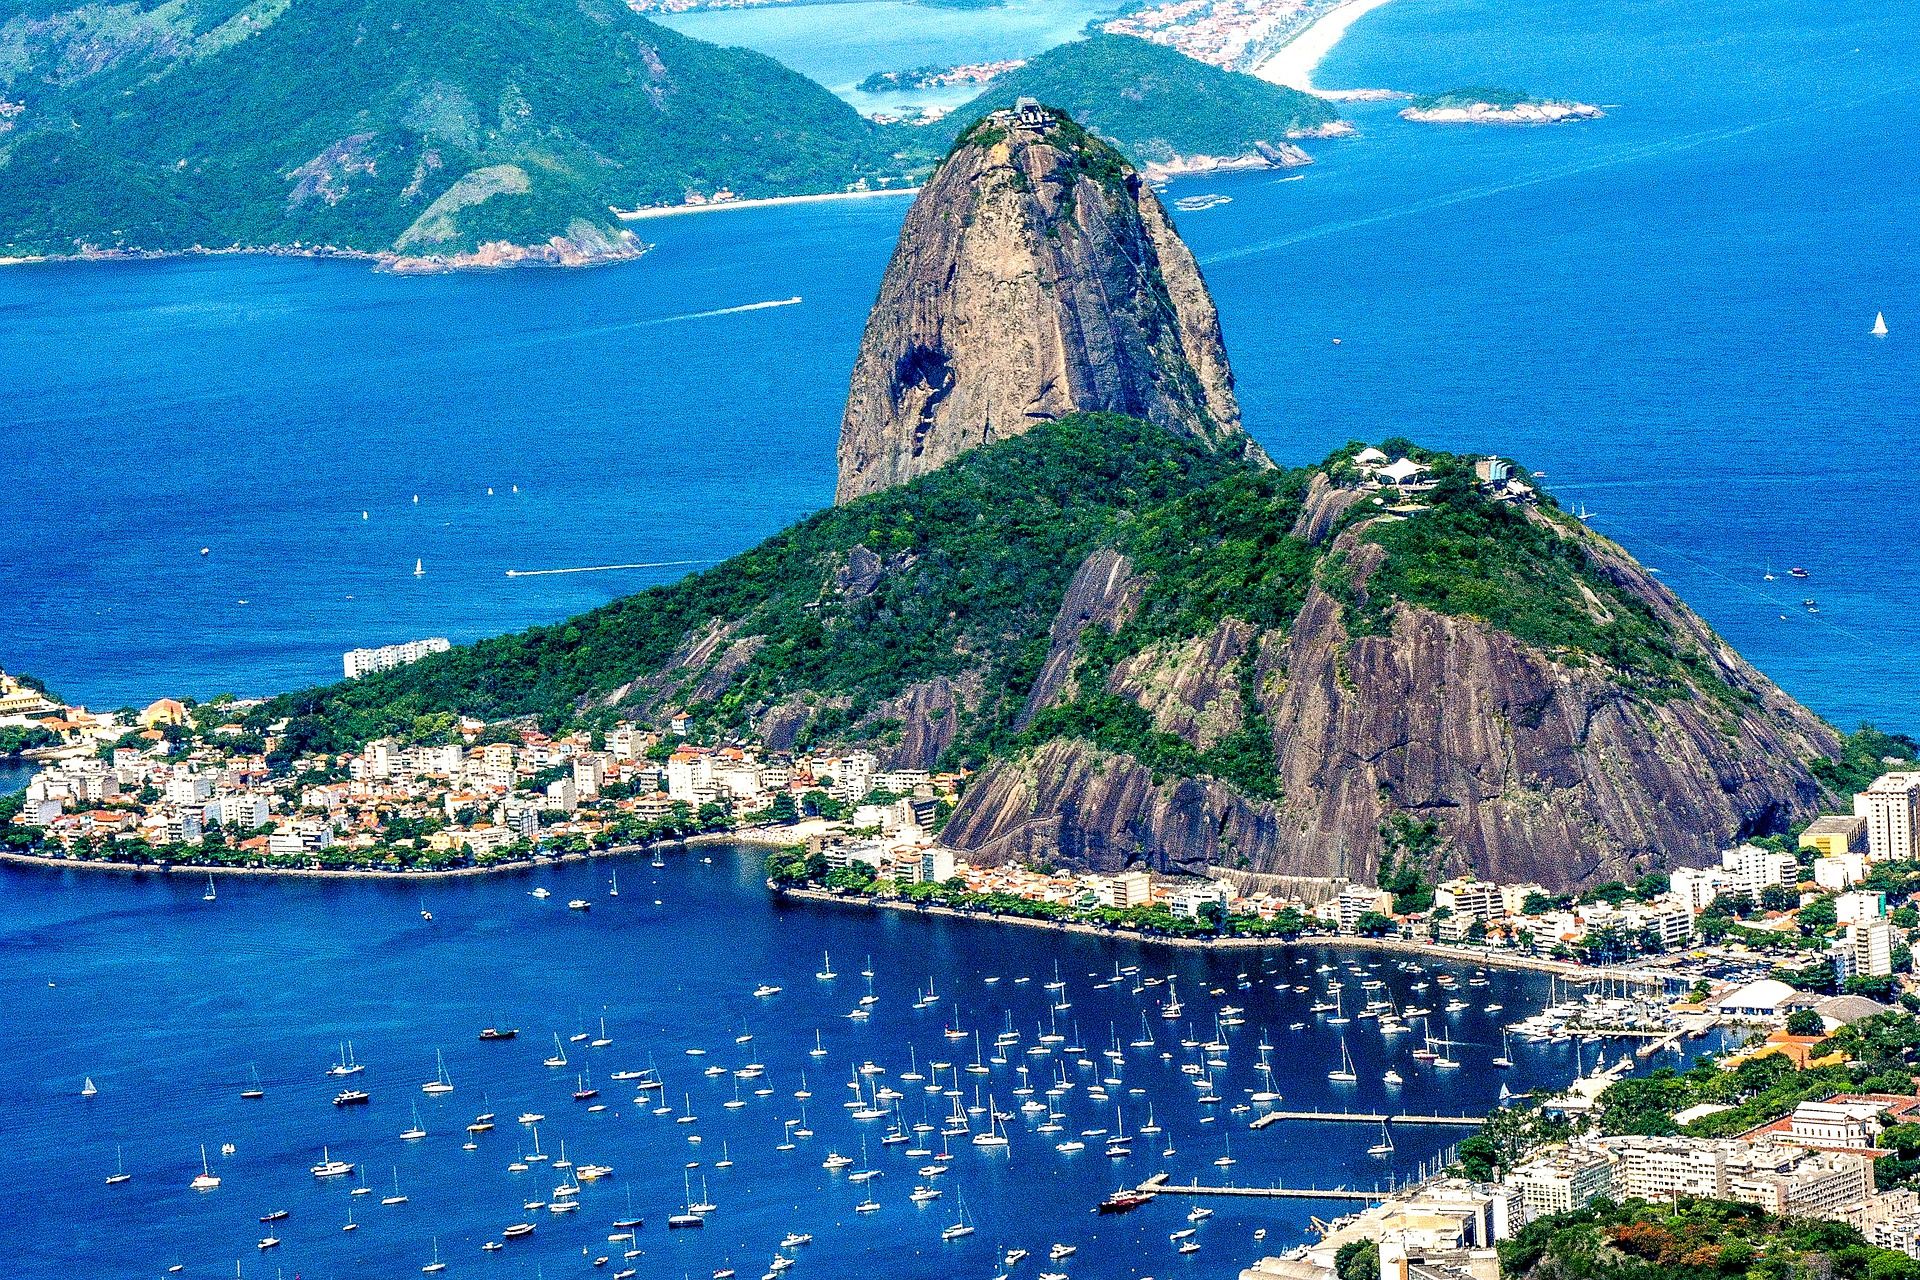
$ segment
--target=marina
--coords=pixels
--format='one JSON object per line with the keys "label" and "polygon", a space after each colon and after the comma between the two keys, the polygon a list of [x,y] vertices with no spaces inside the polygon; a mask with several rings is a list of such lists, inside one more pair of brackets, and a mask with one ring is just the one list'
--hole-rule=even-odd
{"label": "marina", "polygon": [[[1364,1199],[1437,1163],[1468,1117],[1499,1103],[1502,1086],[1564,1085],[1580,1067],[1580,1045],[1512,1041],[1513,1070],[1480,1070],[1503,1049],[1505,1025],[1546,1008],[1548,978],[1326,946],[1207,952],[968,921],[848,911],[769,896],[757,848],[711,845],[614,860],[623,893],[604,895],[612,866],[588,860],[436,885],[429,895],[392,881],[232,880],[203,902],[203,879],[1,869],[0,942],[25,981],[0,994],[0,1017],[49,1030],[30,1052],[17,1037],[0,1054],[58,1140],[21,1143],[23,1213],[50,1213],[55,1188],[75,1226],[64,1241],[27,1238],[13,1274],[55,1280],[76,1248],[110,1274],[221,1274],[259,1251],[262,1215],[272,1211],[275,1264],[305,1277],[414,1275],[437,1259],[454,1275],[503,1252],[550,1277],[586,1272],[604,1255],[609,1274],[760,1273],[845,1274],[884,1249],[901,1277],[983,1273],[1001,1250],[1069,1248],[1087,1274],[1152,1275],[1170,1252],[1165,1208],[1093,1214],[1118,1185],[1216,1197],[1219,1211],[1193,1227],[1198,1259],[1227,1272],[1310,1232],[1312,1201]],[[1468,1071],[1416,1058],[1427,1037],[1394,1035],[1376,1018],[1332,1024],[1339,991],[1418,1008],[1414,985],[1447,975],[1463,1007],[1410,1019]],[[1326,1079],[1345,1051],[1356,1080]],[[1246,1128],[1282,1123],[1283,1140]]]}

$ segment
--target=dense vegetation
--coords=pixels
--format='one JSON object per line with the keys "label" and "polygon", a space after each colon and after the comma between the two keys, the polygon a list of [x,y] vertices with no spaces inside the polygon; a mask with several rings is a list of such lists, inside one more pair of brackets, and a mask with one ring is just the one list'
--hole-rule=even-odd
{"label": "dense vegetation", "polygon": [[[1132,510],[1150,510],[1224,476],[1239,465],[1131,419],[1096,414],[1046,424],[904,485],[817,514],[712,570],[621,600],[564,623],[489,640],[363,680],[275,700],[254,719],[296,716],[287,749],[341,747],[386,733],[410,734],[417,718],[452,708],[489,719],[531,715],[556,725],[573,719],[584,701],[667,669],[684,640],[717,619],[730,620],[734,637],[759,643],[721,697],[686,705],[711,732],[742,731],[753,713],[783,699],[808,699],[816,706],[815,732],[848,736],[885,729],[867,720],[875,705],[917,682],[984,671],[983,704],[964,724],[959,757],[973,759],[1010,735],[1012,721],[1044,658],[1052,615],[1076,566],[1092,548],[1115,539]],[[835,585],[855,546],[884,558],[870,591]],[[658,692],[677,706],[703,671]]]}
{"label": "dense vegetation", "polygon": [[1751,1204],[1679,1198],[1654,1204],[1636,1200],[1620,1204],[1601,1199],[1576,1212],[1535,1219],[1498,1246],[1502,1275],[1512,1280],[1714,1280],[1743,1276],[1758,1280],[1920,1280],[1920,1263],[1897,1252],[1870,1246],[1855,1228],[1833,1221],[1776,1217]]}
{"label": "dense vegetation", "polygon": [[[1279,796],[1259,664],[1263,637],[1283,636],[1317,583],[1342,596],[1355,634],[1380,629],[1394,600],[1476,617],[1571,661],[1607,663],[1614,678],[1667,698],[1700,684],[1730,698],[1697,654],[1679,646],[1642,603],[1588,564],[1584,531],[1563,517],[1533,518],[1483,497],[1456,458],[1428,455],[1443,478],[1410,520],[1370,522],[1355,532],[1387,553],[1362,587],[1340,555],[1292,536],[1314,472],[1256,469],[1131,418],[1080,414],[971,453],[915,481],[818,514],[710,571],[615,602],[578,618],[435,655],[406,668],[275,700],[248,718],[251,732],[290,716],[278,755],[349,748],[375,735],[444,740],[455,712],[490,720],[533,716],[552,728],[684,709],[702,739],[752,734],[779,718],[797,745],[896,742],[904,727],[895,700],[915,686],[943,679],[963,692],[943,765],[972,765],[1058,739],[1078,739],[1135,759],[1162,778],[1213,776],[1255,799]],[[1097,547],[1121,550],[1134,566],[1138,602],[1118,626],[1098,622],[1083,629],[1066,691],[1018,732],[1015,723],[1047,656],[1050,626],[1075,569]],[[1233,618],[1249,637],[1210,737],[1170,733],[1140,704],[1133,690]],[[1395,817],[1383,835],[1394,854],[1382,881],[1408,909],[1431,899],[1435,835],[1425,824]],[[1363,500],[1349,523],[1381,510]]]}
{"label": "dense vegetation", "polygon": [[993,80],[980,95],[948,116],[950,137],[988,111],[1009,107],[1022,96],[1064,109],[1088,129],[1112,141],[1135,163],[1163,162],[1186,156],[1238,157],[1255,153],[1257,143],[1278,144],[1291,135],[1333,123],[1338,115],[1323,99],[1246,75],[1212,67],[1165,46],[1129,37],[1102,34],[1058,47]]}
{"label": "dense vegetation", "polygon": [[1349,629],[1359,634],[1381,634],[1387,626],[1387,605],[1399,600],[1441,613],[1478,618],[1531,646],[1579,662],[1599,660],[1646,697],[1665,700],[1700,690],[1722,698],[1734,697],[1703,652],[1679,640],[1642,600],[1614,584],[1595,564],[1567,518],[1537,519],[1519,507],[1487,501],[1478,491],[1466,459],[1422,454],[1434,469],[1437,486],[1419,499],[1429,509],[1407,520],[1373,522],[1365,536],[1388,554],[1366,580],[1364,602],[1347,585]]}
{"label": "dense vegetation", "polygon": [[1455,109],[1484,104],[1499,108],[1508,108],[1542,101],[1522,92],[1503,88],[1483,86],[1470,86],[1452,89],[1438,94],[1419,96],[1413,99],[1411,108],[1417,110]]}
{"label": "dense vegetation", "polygon": [[[1603,1132],[1611,1134],[1667,1134],[1682,1132],[1699,1137],[1730,1136],[1788,1112],[1802,1100],[1823,1098],[1842,1091],[1913,1093],[1916,1053],[1920,1048],[1920,1022],[1907,1013],[1891,1012],[1873,1016],[1838,1030],[1819,1047],[1822,1056],[1834,1051],[1846,1055],[1846,1062],[1801,1070],[1783,1055],[1772,1054],[1751,1058],[1726,1071],[1711,1060],[1702,1060],[1683,1074],[1666,1069],[1617,1081],[1601,1094]],[[1695,1119],[1682,1130],[1673,1121],[1674,1114],[1701,1103],[1723,1104],[1730,1109]]]}
{"label": "dense vegetation", "polygon": [[1862,725],[1857,731],[1845,738],[1840,756],[1833,760],[1822,759],[1812,762],[1812,771],[1821,782],[1838,795],[1850,795],[1863,790],[1882,774],[1891,769],[1913,768],[1920,753],[1920,743],[1905,735],[1884,733],[1870,725]]}
{"label": "dense vegetation", "polygon": [[844,189],[850,182],[900,173],[889,135],[819,86],[756,52],[708,45],[643,20],[616,0],[547,5],[524,0],[141,0],[13,17],[0,24],[0,100],[22,106],[0,138],[0,255],[122,248],[325,245],[365,251],[454,252],[495,240],[534,245],[561,235],[589,245],[618,236],[608,208],[675,202],[726,186],[743,197]]}

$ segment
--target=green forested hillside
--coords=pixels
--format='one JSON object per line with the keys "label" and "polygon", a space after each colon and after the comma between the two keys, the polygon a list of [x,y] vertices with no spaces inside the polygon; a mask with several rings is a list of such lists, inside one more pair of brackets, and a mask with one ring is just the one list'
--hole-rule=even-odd
{"label": "green forested hillside", "polygon": [[459,253],[491,241],[535,246],[565,236],[587,257],[613,246],[620,234],[608,208],[678,201],[726,187],[743,196],[834,190],[898,171],[884,133],[815,83],[754,52],[704,44],[643,20],[614,0],[141,0],[60,10],[13,0],[0,32],[0,256],[112,249],[317,245],[414,255]]}
{"label": "green forested hillside", "polygon": [[[1357,504],[1340,522],[1386,554],[1361,596],[1346,579],[1348,553],[1295,534],[1316,469],[1274,470],[1214,454],[1202,443],[1117,415],[1074,415],[972,452],[916,480],[819,513],[713,569],[615,602],[566,622],[480,642],[386,673],[281,698],[259,709],[257,723],[294,718],[284,750],[341,749],[381,734],[443,733],[446,713],[538,717],[556,727],[638,709],[645,718],[685,708],[707,734],[756,733],[784,713],[802,720],[801,741],[883,740],[898,729],[885,704],[927,682],[945,680],[972,691],[948,750],[950,762],[975,764],[1055,738],[1084,739],[1173,775],[1204,771],[1257,796],[1273,790],[1272,747],[1248,686],[1241,730],[1202,752],[1156,727],[1139,704],[1107,692],[1106,677],[1125,658],[1212,632],[1229,617],[1283,634],[1316,584],[1348,598],[1349,614],[1380,617],[1398,601],[1484,620],[1544,649],[1627,671],[1661,697],[1697,685],[1718,698],[1728,691],[1685,640],[1666,631],[1633,596],[1586,566],[1579,523],[1549,510],[1534,516],[1487,500],[1472,484],[1466,459],[1422,453],[1442,478],[1427,513],[1411,521],[1377,521],[1372,503]],[[1049,652],[1049,630],[1077,567],[1102,546],[1127,555],[1139,587],[1123,622],[1081,636],[1074,690],[1023,728],[1016,720]],[[1484,597],[1466,588],[1489,565],[1498,569],[1502,608],[1487,616]],[[1345,450],[1327,464],[1336,475],[1347,469]]]}
{"label": "green forested hillside", "polygon": [[1257,152],[1256,144],[1276,145],[1295,135],[1334,123],[1339,118],[1330,104],[1315,96],[1199,62],[1171,48],[1130,37],[1103,34],[1055,48],[991,82],[980,96],[953,112],[944,128],[951,138],[988,111],[1009,106],[1022,95],[1067,110],[1080,124],[1113,142],[1136,163],[1164,162],[1187,156],[1239,157]]}

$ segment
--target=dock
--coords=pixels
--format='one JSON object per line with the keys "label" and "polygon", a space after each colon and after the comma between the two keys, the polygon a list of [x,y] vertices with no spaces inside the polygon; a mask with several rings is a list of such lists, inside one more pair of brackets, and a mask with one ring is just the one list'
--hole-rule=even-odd
{"label": "dock", "polygon": [[1269,1111],[1251,1122],[1249,1128],[1260,1129],[1282,1121],[1297,1121],[1331,1123],[1351,1123],[1397,1125],[1430,1125],[1478,1127],[1484,1123],[1484,1116],[1465,1115],[1397,1114],[1343,1111],[1339,1112],[1309,1111]]}
{"label": "dock", "polygon": [[1374,1203],[1386,1200],[1391,1192],[1377,1190],[1369,1191],[1346,1188],[1292,1187],[1276,1186],[1264,1187],[1210,1186],[1195,1184],[1174,1184],[1169,1181],[1170,1174],[1160,1172],[1134,1189],[1139,1193],[1152,1196],[1167,1195],[1310,1199]]}

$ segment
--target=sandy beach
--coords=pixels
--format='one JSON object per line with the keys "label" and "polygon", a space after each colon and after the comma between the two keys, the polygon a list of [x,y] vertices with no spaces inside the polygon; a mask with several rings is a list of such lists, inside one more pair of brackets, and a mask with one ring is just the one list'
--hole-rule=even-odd
{"label": "sandy beach", "polygon": [[753,199],[741,199],[694,205],[657,206],[631,210],[612,209],[615,216],[624,221],[636,221],[693,214],[847,200],[918,195],[919,187],[826,193]]}
{"label": "sandy beach", "polygon": [[1315,92],[1311,77],[1320,62],[1356,21],[1389,0],[1347,0],[1322,16],[1283,47],[1254,66],[1251,73],[1266,81],[1307,92]]}

